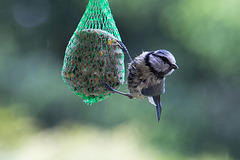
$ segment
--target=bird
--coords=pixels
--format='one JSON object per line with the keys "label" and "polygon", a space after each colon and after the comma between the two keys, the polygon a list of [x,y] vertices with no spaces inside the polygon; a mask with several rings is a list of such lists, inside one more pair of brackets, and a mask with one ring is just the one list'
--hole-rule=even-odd
{"label": "bird", "polygon": [[139,99],[143,99],[146,97],[148,97],[149,102],[154,105],[156,109],[158,123],[160,120],[162,109],[162,105],[160,96],[165,92],[165,82],[166,76],[172,74],[174,70],[179,69],[179,67],[177,66],[175,58],[172,53],[164,49],[153,51],[143,51],[141,55],[135,57],[133,61],[126,47],[123,43],[119,41],[119,44],[125,53],[127,53],[131,62],[129,63],[128,70],[127,82],[129,91],[129,93],[125,93],[118,91],[114,89],[107,83],[103,81],[103,85],[111,92],[120,94],[126,96],[130,99],[136,98]]}

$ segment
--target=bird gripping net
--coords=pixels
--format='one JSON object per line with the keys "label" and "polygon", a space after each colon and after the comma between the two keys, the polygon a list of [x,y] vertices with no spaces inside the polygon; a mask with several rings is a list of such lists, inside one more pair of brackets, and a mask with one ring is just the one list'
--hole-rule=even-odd
{"label": "bird gripping net", "polygon": [[121,39],[120,35],[113,19],[109,5],[108,0],[89,0],[89,4],[88,4],[84,13],[79,23],[66,48],[62,71],[61,74],[64,81],[67,86],[77,95],[84,99],[84,103],[90,104],[98,102],[103,100],[111,95],[111,92],[104,87],[103,82],[107,83],[115,89],[119,89],[119,87],[123,84],[125,77],[124,59],[124,55],[123,50],[119,47],[118,43]]}

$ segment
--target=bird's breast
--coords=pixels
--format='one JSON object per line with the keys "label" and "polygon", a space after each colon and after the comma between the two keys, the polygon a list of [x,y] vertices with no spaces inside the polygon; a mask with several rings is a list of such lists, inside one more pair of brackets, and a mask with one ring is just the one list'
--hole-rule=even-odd
{"label": "bird's breast", "polygon": [[128,88],[133,97],[136,98],[142,99],[146,97],[141,93],[142,89],[148,88],[149,86],[153,86],[159,84],[161,80],[155,76],[152,72],[151,73],[149,69],[147,66],[136,63],[131,63],[128,68]]}

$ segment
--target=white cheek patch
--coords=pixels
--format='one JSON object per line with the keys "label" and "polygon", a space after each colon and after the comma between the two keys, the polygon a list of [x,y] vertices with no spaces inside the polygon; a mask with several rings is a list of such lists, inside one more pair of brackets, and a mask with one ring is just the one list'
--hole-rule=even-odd
{"label": "white cheek patch", "polygon": [[150,55],[150,59],[149,60],[151,65],[154,69],[155,70],[158,72],[162,72],[162,71],[164,68],[164,63],[161,58]]}

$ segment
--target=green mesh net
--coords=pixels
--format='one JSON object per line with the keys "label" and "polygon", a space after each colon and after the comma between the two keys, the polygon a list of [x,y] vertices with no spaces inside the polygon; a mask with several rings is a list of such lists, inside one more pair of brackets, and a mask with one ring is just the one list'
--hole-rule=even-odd
{"label": "green mesh net", "polygon": [[111,95],[111,92],[104,87],[103,82],[107,83],[115,89],[119,89],[119,88],[124,82],[125,77],[124,60],[124,55],[123,51],[119,45],[117,40],[121,40],[119,33],[112,16],[108,1],[106,0],[90,0],[85,12],[78,25],[66,48],[63,66],[61,75],[66,85],[77,95],[84,99],[87,104],[91,104],[103,100]]}

